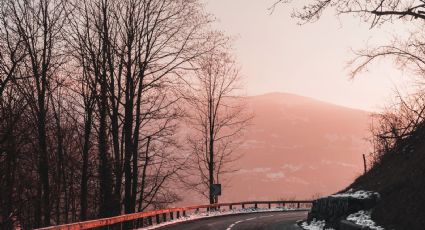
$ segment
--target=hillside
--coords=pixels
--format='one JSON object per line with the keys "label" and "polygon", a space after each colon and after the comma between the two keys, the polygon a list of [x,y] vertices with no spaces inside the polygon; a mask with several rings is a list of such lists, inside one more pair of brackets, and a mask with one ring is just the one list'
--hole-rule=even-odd
{"label": "hillside", "polygon": [[398,146],[395,150],[388,153],[383,157],[381,162],[373,167],[367,174],[356,179],[350,188],[359,189],[371,190],[379,192],[381,196],[381,200],[372,212],[372,218],[380,225],[387,229],[408,230],[420,230],[424,229],[425,223],[425,212],[422,210],[425,205],[425,163],[425,144],[423,141],[425,137],[425,127],[422,125],[414,134]]}
{"label": "hillside", "polygon": [[233,174],[223,191],[220,201],[259,200],[287,198],[310,198],[314,195],[325,195],[333,193],[345,187],[363,171],[362,154],[369,152],[369,145],[364,139],[368,134],[368,128],[369,116],[367,112],[329,104],[309,98],[285,93],[273,93],[264,95],[249,97],[248,103],[255,116],[251,125],[246,131],[244,144],[236,151],[242,156],[235,165],[240,170]]}

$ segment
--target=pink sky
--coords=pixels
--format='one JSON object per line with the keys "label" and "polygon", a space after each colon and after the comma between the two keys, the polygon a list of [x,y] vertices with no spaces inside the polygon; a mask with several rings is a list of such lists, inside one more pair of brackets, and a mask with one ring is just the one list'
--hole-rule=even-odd
{"label": "pink sky", "polygon": [[[248,95],[256,95],[269,92],[288,92],[311,97],[336,104],[354,108],[369,110],[376,110],[381,109],[393,92],[395,84],[399,89],[407,88],[406,84],[409,74],[398,72],[390,61],[382,61],[374,65],[369,72],[362,74],[354,80],[349,80],[347,63],[353,56],[351,49],[363,48],[367,44],[374,44],[388,40],[395,29],[395,25],[369,30],[369,24],[361,22],[359,19],[348,16],[338,19],[330,12],[316,23],[299,26],[296,20],[289,17],[292,10],[291,6],[280,5],[271,16],[268,9],[275,0],[204,0],[206,4],[206,9],[218,19],[217,28],[236,38],[234,44],[236,57],[241,66]],[[401,28],[396,28],[398,34]]]}

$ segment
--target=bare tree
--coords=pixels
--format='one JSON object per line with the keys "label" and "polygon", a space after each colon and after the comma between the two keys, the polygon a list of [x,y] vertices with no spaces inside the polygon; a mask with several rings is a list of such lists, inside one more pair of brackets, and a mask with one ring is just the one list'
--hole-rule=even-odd
{"label": "bare tree", "polygon": [[52,79],[56,78],[59,70],[63,62],[61,46],[63,43],[61,38],[62,34],[61,32],[66,18],[65,11],[65,1],[50,1],[41,0],[37,1],[4,1],[3,9],[11,12],[12,16],[10,22],[15,25],[16,31],[14,31],[25,47],[27,55],[23,69],[26,79],[25,84],[22,84],[22,91],[26,96],[34,115],[34,120],[37,124],[38,140],[38,168],[41,187],[39,196],[42,196],[43,223],[44,227],[50,225],[50,194],[48,150],[47,142],[46,117],[47,119],[48,90],[49,84],[53,83]]}
{"label": "bare tree", "polygon": [[191,91],[186,98],[189,106],[188,111],[188,118],[189,124],[193,131],[189,136],[188,141],[193,155],[192,164],[199,172],[199,176],[195,188],[204,195],[209,198],[210,203],[217,203],[217,198],[212,194],[210,189],[212,184],[219,183],[223,174],[235,171],[229,164],[237,158],[233,152],[238,142],[237,139],[242,134],[242,130],[246,127],[251,117],[247,112],[242,97],[238,96],[240,92],[240,78],[239,71],[234,61],[228,53],[219,50],[215,50],[199,59],[199,68],[195,72],[195,80],[191,84]]}
{"label": "bare tree", "polygon": [[[392,57],[400,67],[415,67],[415,73],[423,74],[424,67],[423,54],[423,20],[425,20],[425,4],[421,1],[399,1],[385,0],[373,1],[345,0],[341,1],[333,0],[312,0],[303,3],[301,9],[296,7],[293,12],[292,16],[299,19],[301,23],[314,22],[319,19],[325,10],[334,10],[336,15],[349,14],[360,17],[366,22],[370,23],[371,28],[390,22],[397,20],[401,20],[407,24],[415,25],[416,30],[411,33],[410,37],[403,39],[395,34],[394,39],[388,44],[381,45],[356,52],[356,58],[350,62],[353,69],[351,73],[352,77],[366,69],[371,62],[382,57]],[[276,7],[281,3],[289,4],[294,2],[291,0],[279,0],[270,8],[272,9]]]}
{"label": "bare tree", "polygon": [[419,91],[407,96],[403,96],[398,93],[397,101],[391,104],[390,106],[386,108],[384,112],[375,114],[372,116],[373,120],[371,127],[371,132],[372,136],[370,140],[373,146],[372,159],[372,164],[379,164],[385,154],[395,152],[408,154],[410,150],[407,146],[407,141],[419,130],[424,127],[425,111],[425,95],[423,91]]}
{"label": "bare tree", "polygon": [[[323,12],[329,8],[334,9],[337,15],[346,14],[354,14],[359,16],[365,20],[371,23],[371,27],[396,19],[404,19],[408,21],[412,19],[425,20],[425,4],[421,1],[413,1],[403,0],[399,1],[387,0],[370,1],[362,0],[312,0],[302,4],[301,10],[299,9],[294,10],[293,16],[300,19],[302,23],[313,22],[319,19]],[[277,0],[270,9],[272,9],[281,3],[292,3],[292,0]]]}
{"label": "bare tree", "polygon": [[178,138],[179,123],[183,113],[179,103],[183,98],[177,91],[193,70],[192,63],[200,57],[210,52],[220,40],[210,28],[211,18],[203,12],[202,5],[198,0],[117,0],[43,0],[19,1],[6,0],[0,2],[0,121],[0,175],[1,181],[0,212],[6,228],[21,225],[24,229],[115,215],[165,206],[180,199],[174,189],[177,173],[183,170],[187,161]]}

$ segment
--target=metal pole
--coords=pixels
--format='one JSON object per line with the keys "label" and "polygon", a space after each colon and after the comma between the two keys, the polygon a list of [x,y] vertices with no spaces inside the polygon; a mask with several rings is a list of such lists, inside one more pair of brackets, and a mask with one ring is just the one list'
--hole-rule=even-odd
{"label": "metal pole", "polygon": [[364,169],[364,173],[365,175],[367,171],[367,167],[365,154],[363,154]]}

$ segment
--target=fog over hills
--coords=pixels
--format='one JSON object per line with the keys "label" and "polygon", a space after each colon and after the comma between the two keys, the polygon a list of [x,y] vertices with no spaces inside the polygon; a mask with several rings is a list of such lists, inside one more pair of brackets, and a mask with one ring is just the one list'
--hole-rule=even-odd
{"label": "fog over hills", "polygon": [[369,118],[368,112],[335,105],[296,95],[284,93],[271,93],[263,95],[248,97],[248,105],[255,115],[251,126],[247,127],[243,143],[235,153],[243,155],[235,164],[239,170],[231,175],[223,190],[223,194],[220,198],[220,202],[246,200],[261,200],[287,198],[308,198],[317,194],[324,195],[336,192],[348,185],[357,176],[363,171],[362,153],[369,153],[369,144],[364,138],[368,136]]}

